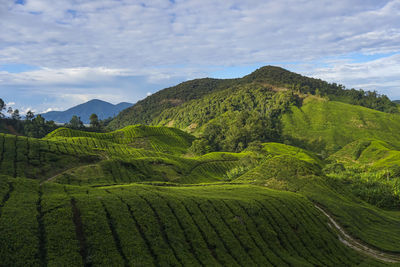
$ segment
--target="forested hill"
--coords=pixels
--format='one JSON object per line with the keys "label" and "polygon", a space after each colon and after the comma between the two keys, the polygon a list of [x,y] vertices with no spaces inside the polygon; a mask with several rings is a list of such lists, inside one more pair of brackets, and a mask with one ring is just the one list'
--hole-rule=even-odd
{"label": "forested hill", "polygon": [[271,66],[265,66],[244,77],[236,79],[215,79],[207,78],[188,81],[175,86],[164,89],[138,102],[131,107],[122,111],[110,124],[110,129],[116,129],[133,124],[154,124],[155,119],[164,111],[181,105],[189,101],[203,98],[210,94],[224,90],[228,93],[246,85],[254,86],[259,85],[269,87],[275,91],[289,90],[299,95],[311,94],[329,98],[331,100],[362,106],[385,112],[392,113],[398,112],[396,104],[392,102],[384,95],[380,95],[375,92],[351,89],[347,89],[342,85],[326,82],[319,79],[311,78],[294,73],[279,67]]}

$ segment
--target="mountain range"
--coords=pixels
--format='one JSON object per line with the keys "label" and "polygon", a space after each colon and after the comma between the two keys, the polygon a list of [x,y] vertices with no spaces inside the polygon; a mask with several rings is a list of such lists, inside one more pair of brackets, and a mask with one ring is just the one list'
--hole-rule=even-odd
{"label": "mountain range", "polygon": [[88,124],[90,115],[94,113],[97,115],[100,120],[106,119],[110,117],[113,117],[119,114],[119,112],[131,106],[131,103],[123,102],[115,105],[98,99],[94,99],[89,101],[70,108],[64,111],[52,111],[41,114],[46,120],[52,120],[58,123],[68,123],[73,115],[80,117],[83,123]]}

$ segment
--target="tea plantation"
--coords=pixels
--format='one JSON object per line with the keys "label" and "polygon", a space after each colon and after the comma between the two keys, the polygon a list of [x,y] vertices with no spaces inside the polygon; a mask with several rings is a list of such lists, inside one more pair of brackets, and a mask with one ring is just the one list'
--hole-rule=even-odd
{"label": "tea plantation", "polygon": [[[195,137],[179,130],[165,127],[136,125],[108,133],[91,133],[61,128],[42,139],[0,134],[0,266],[375,266],[396,265],[400,257],[400,210],[383,209],[371,201],[367,201],[342,184],[342,180],[336,177],[331,165],[340,159],[323,160],[312,152],[284,144],[265,143],[259,151],[246,150],[240,153],[214,152],[195,157],[187,152]],[[387,261],[345,245],[341,234],[319,208],[327,212],[356,240],[384,253]],[[351,146],[338,153],[354,153]],[[396,149],[382,144],[391,151]],[[358,164],[367,164],[362,159]],[[361,153],[367,153],[367,146]]]}

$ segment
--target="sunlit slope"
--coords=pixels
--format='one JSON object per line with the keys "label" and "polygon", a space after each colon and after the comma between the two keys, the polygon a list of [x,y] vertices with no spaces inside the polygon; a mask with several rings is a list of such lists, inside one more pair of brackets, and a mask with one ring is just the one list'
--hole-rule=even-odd
{"label": "sunlit slope", "polygon": [[263,147],[262,151],[268,153],[266,154],[271,156],[282,155],[287,155],[292,156],[300,160],[305,161],[314,165],[321,167],[324,165],[323,161],[317,156],[312,152],[304,149],[284,144],[272,142],[268,142],[270,143],[265,143],[264,142]]}
{"label": "sunlit slope", "polygon": [[[237,153],[214,152],[198,157],[186,158],[178,156],[180,152],[186,152],[187,143],[193,137],[178,130],[164,127],[144,127],[145,134],[140,126],[131,127],[138,135],[142,130],[141,136],[152,138],[150,147],[138,146],[135,142],[125,144],[126,139],[112,138],[115,133],[105,134],[97,134],[65,129],[57,130],[44,139],[39,139],[0,134],[0,174],[37,179],[43,182],[50,181],[66,184],[83,185],[101,185],[153,181],[160,182],[195,183],[227,181],[226,175],[232,168],[245,167],[254,163],[253,154],[249,152]],[[155,139],[159,141],[157,150],[174,150],[173,154],[155,151]],[[151,136],[151,132],[166,132],[167,133]],[[175,146],[175,150],[170,148]]]}
{"label": "sunlit slope", "polygon": [[48,177],[68,168],[99,161],[101,156],[97,154],[91,149],[87,148],[71,143],[57,142],[19,136],[4,134],[0,134],[0,174],[3,174],[15,177],[24,177],[36,179],[42,179]]}
{"label": "sunlit slope", "polygon": [[0,207],[0,236],[5,237],[0,239],[0,257],[4,266],[170,266],[174,265],[193,266],[372,266],[383,265],[351,250],[340,243],[335,232],[328,225],[327,219],[307,199],[292,193],[275,191],[255,186],[217,185],[186,187],[160,187],[140,185],[132,185],[98,188],[65,186],[47,182],[40,187],[38,181],[0,176],[0,193],[2,201]]}
{"label": "sunlit slope", "polygon": [[303,146],[315,151],[333,152],[338,150],[342,147],[351,142],[363,138],[373,138],[385,141],[397,147],[400,147],[400,116],[395,114],[390,114],[362,107],[339,102],[318,100],[311,100],[303,105],[301,108],[293,107],[291,113],[284,114],[282,119],[283,123],[283,134],[293,139],[293,144]]}
{"label": "sunlit slope", "polygon": [[116,184],[138,182],[168,182],[188,184],[225,181],[229,178],[225,176],[231,169],[242,167],[244,168],[251,163],[251,154],[247,153],[234,153],[215,152],[194,158],[182,158],[160,153],[154,156],[148,156],[136,157],[126,154],[124,159],[118,155],[107,160],[104,160],[98,163],[72,168],[52,177],[52,181],[58,183],[76,185],[101,185]]}
{"label": "sunlit slope", "polygon": [[46,138],[49,139],[61,139],[66,137],[70,138],[79,137],[87,137],[119,144],[125,144],[135,148],[141,148],[153,150],[158,152],[171,153],[176,153],[181,154],[186,152],[194,138],[194,137],[189,134],[174,128],[138,125],[134,125],[132,126],[128,126],[120,130],[107,133],[97,133],[87,132],[65,128],[60,128],[49,134]]}
{"label": "sunlit slope", "polygon": [[375,170],[382,169],[395,168],[400,167],[400,152],[397,148],[392,145],[380,140],[374,139],[361,139],[351,143],[347,145],[337,152],[330,156],[330,159],[342,163],[347,166],[354,165],[362,167],[365,169]]}
{"label": "sunlit slope", "polygon": [[400,249],[398,245],[400,242],[400,211],[385,211],[367,203],[357,198],[349,188],[349,183],[342,183],[335,179],[325,176],[319,165],[305,160],[304,156],[299,157],[287,153],[292,149],[285,149],[279,154],[277,153],[264,161],[235,180],[233,182],[251,183],[265,186],[276,189],[297,192],[323,207],[332,214],[337,221],[350,233],[355,237],[372,246],[383,250],[399,253]]}

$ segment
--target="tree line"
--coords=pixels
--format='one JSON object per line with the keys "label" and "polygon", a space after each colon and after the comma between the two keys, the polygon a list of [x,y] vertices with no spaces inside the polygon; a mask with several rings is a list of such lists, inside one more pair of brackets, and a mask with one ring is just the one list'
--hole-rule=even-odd
{"label": "tree line", "polygon": [[[15,133],[29,137],[40,138],[44,137],[49,133],[60,127],[53,120],[48,121],[42,116],[40,114],[36,115],[30,109],[23,118],[21,115],[19,110],[7,106],[3,99],[0,98],[0,133],[2,129],[7,132],[11,130]],[[85,127],[79,116],[73,115],[70,122],[63,125],[65,127],[87,131],[93,131],[98,132],[105,131],[106,126],[113,118],[109,118],[104,120],[99,120],[97,114],[92,114],[90,117],[90,127]],[[8,118],[6,115],[8,112]]]}

